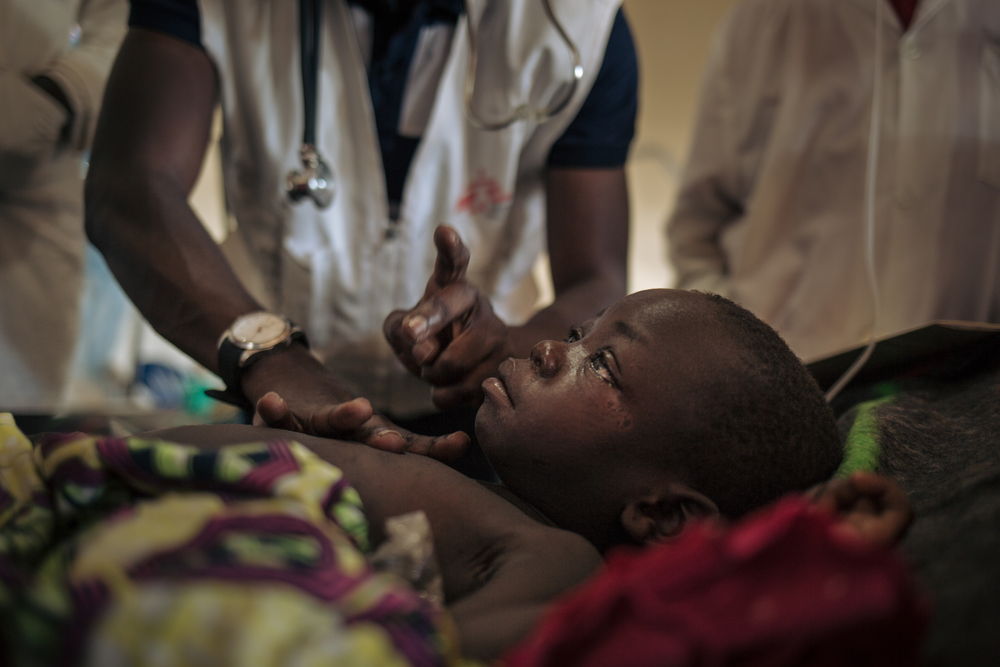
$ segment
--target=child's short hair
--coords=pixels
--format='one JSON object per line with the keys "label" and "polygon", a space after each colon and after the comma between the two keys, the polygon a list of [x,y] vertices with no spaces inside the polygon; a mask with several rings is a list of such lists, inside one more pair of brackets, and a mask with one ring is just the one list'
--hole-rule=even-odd
{"label": "child's short hair", "polygon": [[731,350],[724,352],[721,362],[727,371],[709,381],[711,389],[699,403],[701,428],[679,444],[687,451],[681,455],[695,464],[687,465],[688,482],[715,502],[724,516],[737,517],[791,491],[802,490],[830,478],[841,461],[842,447],[833,414],[813,377],[775,331],[744,308],[719,295],[704,294],[716,316],[720,332],[733,343]]}

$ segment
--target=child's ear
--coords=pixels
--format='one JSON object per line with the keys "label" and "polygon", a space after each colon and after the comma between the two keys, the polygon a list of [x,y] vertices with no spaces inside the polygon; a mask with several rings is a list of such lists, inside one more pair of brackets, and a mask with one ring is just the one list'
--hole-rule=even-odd
{"label": "child's ear", "polygon": [[683,484],[671,484],[667,489],[642,496],[628,503],[621,513],[620,521],[623,529],[635,542],[646,545],[668,540],[680,534],[689,522],[693,520],[718,516],[720,511],[712,500]]}

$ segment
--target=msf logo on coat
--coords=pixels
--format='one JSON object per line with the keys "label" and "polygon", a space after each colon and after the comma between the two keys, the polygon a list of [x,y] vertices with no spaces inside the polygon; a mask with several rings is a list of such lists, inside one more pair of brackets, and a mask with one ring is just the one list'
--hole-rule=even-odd
{"label": "msf logo on coat", "polygon": [[480,169],[469,183],[456,203],[456,211],[465,212],[477,217],[492,217],[496,212],[498,208],[511,200],[512,195],[504,191],[500,183],[484,171]]}

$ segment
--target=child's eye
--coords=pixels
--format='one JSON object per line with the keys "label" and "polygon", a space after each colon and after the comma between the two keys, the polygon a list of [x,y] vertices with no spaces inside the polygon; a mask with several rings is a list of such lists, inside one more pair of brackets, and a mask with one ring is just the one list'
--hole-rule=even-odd
{"label": "child's eye", "polygon": [[611,359],[612,355],[610,348],[606,347],[602,347],[592,354],[589,358],[589,362],[592,368],[601,379],[614,387],[619,386],[612,370],[612,363]]}
{"label": "child's eye", "polygon": [[583,333],[581,328],[577,326],[573,326],[570,330],[564,342],[569,343],[579,341],[583,337]]}

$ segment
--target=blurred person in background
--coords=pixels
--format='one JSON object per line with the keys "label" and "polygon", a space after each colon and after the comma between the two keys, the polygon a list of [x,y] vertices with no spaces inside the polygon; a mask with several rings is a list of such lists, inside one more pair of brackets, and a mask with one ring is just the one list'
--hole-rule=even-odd
{"label": "blurred person in background", "polygon": [[11,0],[0,3],[0,360],[0,408],[19,412],[52,413],[61,406],[80,326],[81,298],[84,278],[86,242],[83,223],[83,158],[92,138],[108,72],[126,28],[126,3],[122,0],[87,0],[56,2]]}
{"label": "blurred person in background", "polygon": [[[667,234],[679,287],[714,291],[734,299],[776,328],[800,357],[809,360],[866,342],[873,329],[881,336],[942,319],[1000,322],[1000,3],[975,0],[748,0],[738,5],[718,33],[704,81],[693,144]],[[867,242],[866,179],[874,178],[873,257],[879,301],[876,325],[866,263]],[[875,143],[869,141],[876,90],[878,98]],[[875,152],[875,170],[867,172],[870,146]]]}

